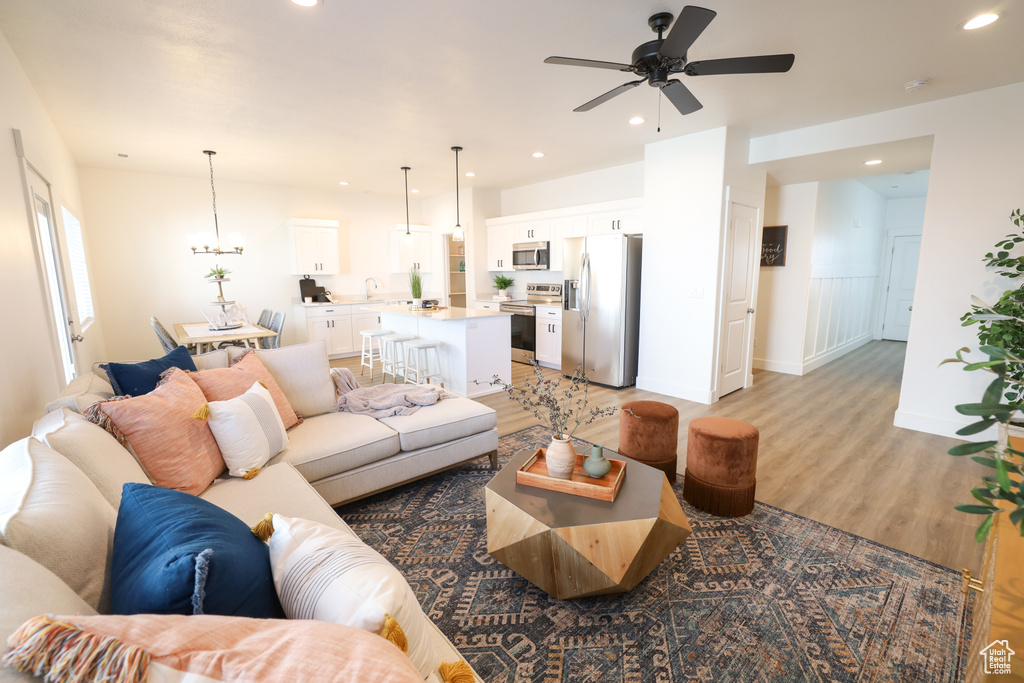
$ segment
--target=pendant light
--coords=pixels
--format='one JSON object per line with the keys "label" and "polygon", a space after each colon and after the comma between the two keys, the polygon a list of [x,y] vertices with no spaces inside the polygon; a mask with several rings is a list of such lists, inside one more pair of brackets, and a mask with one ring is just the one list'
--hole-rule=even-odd
{"label": "pendant light", "polygon": [[405,175],[405,193],[406,215],[407,223],[404,237],[407,242],[412,242],[412,237],[410,228],[409,209],[409,201],[408,178],[408,172],[412,168],[405,166],[401,167]]}
{"label": "pendant light", "polygon": [[451,149],[455,152],[456,164],[455,163],[456,173],[456,203],[457,219],[454,231],[451,237],[451,241],[456,242],[461,242],[465,240],[464,230],[461,226],[460,221],[459,188],[459,175],[458,154],[463,148],[459,146],[453,146]]}
{"label": "pendant light", "polygon": [[221,245],[218,220],[216,209],[216,196],[212,161],[212,157],[217,152],[205,149],[202,153],[207,154],[209,161],[212,199],[215,231],[213,233],[205,232],[187,234],[188,241],[193,254],[199,253],[220,255],[229,254],[242,254],[245,244],[240,234],[236,232],[228,234],[229,249],[224,250]]}

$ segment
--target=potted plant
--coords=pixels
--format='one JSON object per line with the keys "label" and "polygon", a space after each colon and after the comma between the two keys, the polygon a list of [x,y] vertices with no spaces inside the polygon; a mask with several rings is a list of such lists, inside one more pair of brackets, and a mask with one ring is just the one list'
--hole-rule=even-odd
{"label": "potted plant", "polygon": [[412,267],[409,271],[409,280],[413,302],[413,307],[417,309],[422,308],[422,279],[419,267]]}
{"label": "potted plant", "polygon": [[489,384],[501,387],[511,400],[516,401],[524,411],[531,413],[550,430],[552,439],[544,455],[550,476],[565,479],[570,479],[578,459],[570,439],[578,426],[590,424],[597,418],[614,415],[616,407],[600,408],[592,407],[588,409],[588,380],[581,365],[577,367],[568,381],[568,387],[561,389],[564,378],[560,375],[555,379],[546,378],[535,358],[530,357],[534,376],[528,378],[519,386],[504,382],[497,374]]}
{"label": "potted plant", "polygon": [[[987,360],[973,361],[963,358],[971,350],[966,347],[959,349],[954,357],[943,361],[962,364],[965,371],[984,371],[995,375],[979,402],[956,405],[956,410],[961,414],[977,418],[975,422],[957,431],[959,436],[972,436],[996,427],[999,438],[963,443],[950,449],[948,454],[956,456],[971,455],[973,460],[996,472],[982,477],[982,485],[974,488],[971,493],[979,503],[955,506],[958,511],[985,516],[975,535],[979,543],[987,537],[997,513],[1008,512],[1010,521],[1024,533],[1024,450],[1017,440],[1024,432],[1017,424],[1024,394],[1024,285],[1007,289],[993,305],[972,296],[972,309],[961,318],[963,326],[978,325],[979,351],[987,356]],[[998,241],[994,252],[987,253],[984,259],[987,266],[996,268],[1000,275],[1013,280],[1024,274],[1024,256],[1015,257],[1009,253],[1024,240],[1023,234],[1010,234]],[[1021,209],[1010,213],[1011,220],[1018,229],[1024,227]]]}
{"label": "potted plant", "polygon": [[507,296],[506,290],[514,284],[513,278],[507,277],[500,274],[494,275],[493,282],[495,287],[498,291],[498,295],[502,297]]}
{"label": "potted plant", "polygon": [[216,280],[224,280],[231,271],[225,268],[214,265],[208,274],[203,277]]}

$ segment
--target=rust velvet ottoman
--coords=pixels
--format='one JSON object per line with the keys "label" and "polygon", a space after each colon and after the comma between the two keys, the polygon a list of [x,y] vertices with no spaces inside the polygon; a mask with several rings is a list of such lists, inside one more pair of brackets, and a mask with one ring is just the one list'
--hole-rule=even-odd
{"label": "rust velvet ottoman", "polygon": [[665,472],[670,483],[676,482],[678,426],[679,414],[675,408],[665,403],[654,401],[633,401],[622,405],[620,413],[619,438],[618,453],[642,462]]}
{"label": "rust velvet ottoman", "polygon": [[756,481],[756,467],[759,432],[754,426],[742,421],[723,417],[703,417],[692,420],[689,425],[683,496],[685,500],[699,509],[718,516],[736,517],[748,514],[753,510]]}

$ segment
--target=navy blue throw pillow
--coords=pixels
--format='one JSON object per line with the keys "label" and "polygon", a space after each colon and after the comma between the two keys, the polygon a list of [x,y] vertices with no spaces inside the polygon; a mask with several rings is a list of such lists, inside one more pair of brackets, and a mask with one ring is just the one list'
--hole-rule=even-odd
{"label": "navy blue throw pillow", "polygon": [[107,373],[109,380],[117,395],[125,395],[138,396],[150,393],[155,389],[162,373],[173,366],[188,371],[197,371],[196,366],[186,347],[179,346],[161,358],[135,363],[118,363],[112,362],[101,366]]}
{"label": "navy blue throw pillow", "polygon": [[111,586],[112,612],[116,614],[207,614],[261,618],[285,618],[277,596],[271,570],[268,546],[255,537],[246,524],[232,514],[202,499],[179,491],[136,483],[124,484],[114,535]]}

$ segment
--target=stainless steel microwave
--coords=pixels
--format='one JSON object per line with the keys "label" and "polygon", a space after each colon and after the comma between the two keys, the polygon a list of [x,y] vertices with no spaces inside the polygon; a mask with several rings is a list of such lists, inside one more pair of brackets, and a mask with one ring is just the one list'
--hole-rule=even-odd
{"label": "stainless steel microwave", "polygon": [[513,244],[513,270],[544,270],[549,269],[549,242],[545,241],[536,241],[538,242],[517,243]]}

